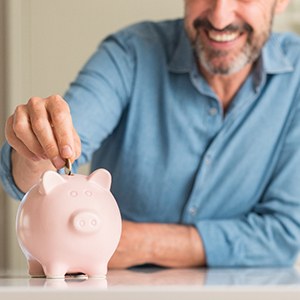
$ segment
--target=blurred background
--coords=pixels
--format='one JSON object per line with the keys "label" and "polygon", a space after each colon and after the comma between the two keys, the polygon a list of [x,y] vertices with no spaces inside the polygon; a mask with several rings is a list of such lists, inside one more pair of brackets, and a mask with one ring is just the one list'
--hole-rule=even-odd
{"label": "blurred background", "polygon": [[[0,144],[4,139],[4,126],[6,118],[12,113],[17,104],[26,102],[32,96],[46,97],[52,94],[64,94],[69,84],[75,77],[78,71],[105,36],[127,25],[143,20],[159,20],[182,17],[183,13],[183,0],[43,0],[0,0]],[[0,183],[0,270],[9,270],[13,272],[23,271],[26,267],[26,262],[16,242],[15,227],[15,218],[18,202],[9,198],[4,192]],[[291,31],[300,33],[300,0],[291,0],[291,4],[285,14],[277,17],[275,21],[275,31]]]}

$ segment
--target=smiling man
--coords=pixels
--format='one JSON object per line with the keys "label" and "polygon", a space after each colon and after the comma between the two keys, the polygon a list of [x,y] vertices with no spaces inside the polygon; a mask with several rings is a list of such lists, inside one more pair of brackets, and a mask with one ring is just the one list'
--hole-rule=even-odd
{"label": "smiling man", "polygon": [[186,0],[185,3],[185,26],[190,40],[192,41],[198,61],[198,67],[209,83],[223,102],[225,108],[229,105],[234,95],[249,74],[253,64],[257,59],[261,53],[262,48],[269,37],[273,20],[274,13],[283,11],[288,1],[201,1]]}
{"label": "smiling man", "polygon": [[8,192],[18,199],[34,184],[46,169],[63,167],[67,158],[73,159],[75,166],[90,161],[93,169],[105,167],[113,174],[112,190],[118,202],[123,220],[123,229],[120,244],[110,262],[110,268],[122,268],[149,263],[168,267],[219,266],[289,266],[294,263],[300,248],[300,98],[300,40],[296,35],[271,33],[273,17],[287,6],[289,0],[185,0],[185,19],[157,23],[147,22],[136,24],[106,38],[83,68],[63,98],[59,96],[51,96],[45,99],[33,97],[26,104],[18,106],[7,121],[6,132],[7,143],[3,146],[1,156],[1,177]]}

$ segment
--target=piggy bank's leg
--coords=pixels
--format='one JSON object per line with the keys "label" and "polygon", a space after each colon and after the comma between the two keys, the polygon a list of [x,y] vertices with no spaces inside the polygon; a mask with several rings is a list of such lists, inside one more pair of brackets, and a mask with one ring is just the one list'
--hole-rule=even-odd
{"label": "piggy bank's leg", "polygon": [[66,273],[67,273],[68,268],[65,264],[55,263],[50,263],[45,265],[44,266],[44,271],[47,277],[47,278],[51,278],[55,279],[64,278]]}
{"label": "piggy bank's leg", "polygon": [[33,259],[29,259],[28,262],[29,275],[32,277],[45,277],[45,274],[42,266],[38,261]]}
{"label": "piggy bank's leg", "polygon": [[88,277],[97,278],[105,278],[107,273],[107,263],[103,264],[99,264],[91,265],[86,269],[86,272],[85,272]]}

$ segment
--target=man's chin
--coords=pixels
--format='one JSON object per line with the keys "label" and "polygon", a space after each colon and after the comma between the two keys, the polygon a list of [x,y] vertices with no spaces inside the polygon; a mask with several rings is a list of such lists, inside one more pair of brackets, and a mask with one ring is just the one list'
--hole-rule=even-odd
{"label": "man's chin", "polygon": [[226,76],[231,75],[235,73],[237,73],[247,66],[249,62],[248,58],[244,56],[245,57],[240,57],[230,60],[229,58],[226,62],[224,58],[220,58],[213,60],[209,60],[204,58],[204,57],[200,58],[200,64],[203,69],[212,75],[221,75]]}

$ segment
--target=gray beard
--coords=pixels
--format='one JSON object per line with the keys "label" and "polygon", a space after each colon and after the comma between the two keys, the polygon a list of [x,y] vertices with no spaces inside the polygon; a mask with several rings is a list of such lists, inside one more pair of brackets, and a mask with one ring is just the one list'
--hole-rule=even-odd
{"label": "gray beard", "polygon": [[260,55],[262,47],[270,34],[264,34],[264,41],[261,46],[259,45],[251,45],[249,39],[247,42],[241,53],[238,54],[233,60],[231,64],[225,64],[219,63],[217,66],[210,62],[214,58],[220,58],[226,55],[226,52],[222,51],[217,51],[211,50],[207,54],[207,50],[204,47],[200,38],[198,34],[194,43],[194,50],[199,63],[205,70],[212,74],[226,75],[230,75],[239,71],[245,67],[248,64],[254,63]]}

